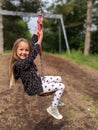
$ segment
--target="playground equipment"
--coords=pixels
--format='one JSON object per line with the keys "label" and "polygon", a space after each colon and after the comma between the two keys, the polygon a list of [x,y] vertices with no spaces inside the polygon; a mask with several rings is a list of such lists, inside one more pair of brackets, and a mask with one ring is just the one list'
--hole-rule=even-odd
{"label": "playground equipment", "polygon": [[[44,14],[43,18],[46,19],[44,18],[55,19],[59,19],[60,20],[63,33],[66,46],[68,52],[70,55],[70,50],[67,37],[65,27],[64,28],[63,16],[60,14]],[[12,16],[16,16],[27,17],[38,17],[38,13],[34,13],[22,12],[14,11],[0,10],[0,15],[7,15],[8,17],[8,15]],[[0,44],[1,44],[1,43],[0,42]]]}

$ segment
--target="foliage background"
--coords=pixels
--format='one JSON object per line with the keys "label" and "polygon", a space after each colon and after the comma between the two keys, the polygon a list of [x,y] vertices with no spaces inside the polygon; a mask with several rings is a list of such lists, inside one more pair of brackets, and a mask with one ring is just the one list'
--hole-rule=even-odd
{"label": "foliage background", "polygon": [[[31,0],[27,1],[21,0],[15,0],[18,1],[18,4],[13,4],[12,0],[4,0],[2,8],[7,10],[20,11],[37,13],[39,11],[40,7],[42,7],[44,14],[46,9],[46,13],[50,13],[61,14],[63,15],[64,21],[65,26],[69,44],[70,50],[79,50],[83,51],[84,47],[85,33],[86,15],[87,7],[87,0],[81,0],[83,1],[75,0],[66,0],[66,2],[65,2],[62,0],[55,0],[50,6],[46,6],[46,3],[48,2],[44,2],[40,3],[40,0]],[[11,49],[14,41],[19,37],[26,37],[24,38],[30,39],[31,37],[27,24],[23,21],[22,17],[18,17],[4,16],[4,21],[3,19],[4,25],[4,44],[5,50]],[[59,50],[59,37],[58,26],[62,26],[60,25],[60,21],[56,19],[51,20],[45,18],[44,21],[43,27],[44,31],[43,50],[49,52],[58,52]],[[97,38],[98,33],[98,29],[91,32],[91,42],[90,53],[98,53],[98,46],[97,41],[98,43],[98,36]],[[96,27],[97,28],[98,28],[98,0],[93,0],[92,22]],[[61,30],[61,34],[62,52],[65,51],[66,51],[66,49],[64,37],[62,32]]]}

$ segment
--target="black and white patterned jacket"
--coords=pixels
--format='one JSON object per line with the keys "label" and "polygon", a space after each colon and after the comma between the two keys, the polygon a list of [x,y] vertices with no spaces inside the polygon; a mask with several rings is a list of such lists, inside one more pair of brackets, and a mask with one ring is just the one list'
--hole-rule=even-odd
{"label": "black and white patterned jacket", "polygon": [[24,90],[26,91],[28,95],[34,95],[39,94],[43,92],[41,78],[38,74],[37,71],[38,71],[36,67],[36,66],[33,61],[36,57],[39,52],[40,48],[40,45],[38,44],[34,44],[37,42],[38,38],[38,36],[34,34],[31,40],[31,43],[33,47],[32,53],[31,51],[29,55],[26,59],[25,57],[25,59],[16,61],[13,67],[14,75],[15,79],[21,78],[19,79],[21,79],[24,86]]}

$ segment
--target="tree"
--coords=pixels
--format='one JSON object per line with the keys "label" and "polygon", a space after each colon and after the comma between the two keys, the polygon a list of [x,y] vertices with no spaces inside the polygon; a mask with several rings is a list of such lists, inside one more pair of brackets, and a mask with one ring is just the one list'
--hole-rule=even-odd
{"label": "tree", "polygon": [[[65,25],[68,38],[69,45],[71,50],[73,49],[78,50],[82,50],[84,54],[84,44],[85,44],[84,42],[86,37],[85,36],[86,32],[85,34],[85,24],[87,17],[86,13],[87,11],[87,0],[83,0],[79,1],[80,0],[66,0],[66,3],[62,2],[61,4],[61,0],[56,0],[54,1],[58,1],[58,5],[57,2],[56,2],[55,6],[52,6],[52,12],[60,14],[63,14],[64,22]],[[88,50],[92,53],[97,53],[98,51],[97,38],[98,40],[98,38],[94,36],[96,35],[97,37],[98,31],[98,30],[92,31],[91,29],[90,40],[91,38],[90,43],[90,50]],[[98,0],[92,0],[92,4],[94,12],[90,12],[92,13],[92,23],[91,28],[92,30],[92,25],[96,25],[94,26],[98,27]],[[62,44],[64,43],[62,38]],[[53,8],[54,7],[56,8]]]}
{"label": "tree", "polygon": [[[77,49],[75,50],[79,49],[83,50],[84,42],[84,21],[86,18],[86,0],[78,1],[80,0],[67,0],[66,3],[62,4],[57,6],[55,10],[55,13],[58,13],[63,14],[64,21],[65,25],[68,38],[70,49]],[[64,43],[63,41],[62,39],[62,43]]]}
{"label": "tree", "polygon": [[91,28],[92,14],[92,0],[87,0],[87,15],[86,28],[85,42],[84,51],[84,55],[88,55],[89,54],[90,46],[91,32]]}

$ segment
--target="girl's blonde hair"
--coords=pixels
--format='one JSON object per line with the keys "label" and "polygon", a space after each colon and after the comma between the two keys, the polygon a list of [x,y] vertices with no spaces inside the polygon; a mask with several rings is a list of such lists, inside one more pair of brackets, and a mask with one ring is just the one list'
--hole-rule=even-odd
{"label": "girl's blonde hair", "polygon": [[19,45],[19,43],[23,41],[29,45],[29,49],[30,53],[32,49],[30,42],[27,40],[23,38],[20,38],[16,40],[14,44],[12,49],[12,53],[10,61],[9,69],[10,81],[10,89],[13,85],[14,87],[14,85],[16,81],[14,77],[13,68],[14,63],[18,60],[20,60],[20,59],[17,55],[17,49]]}

